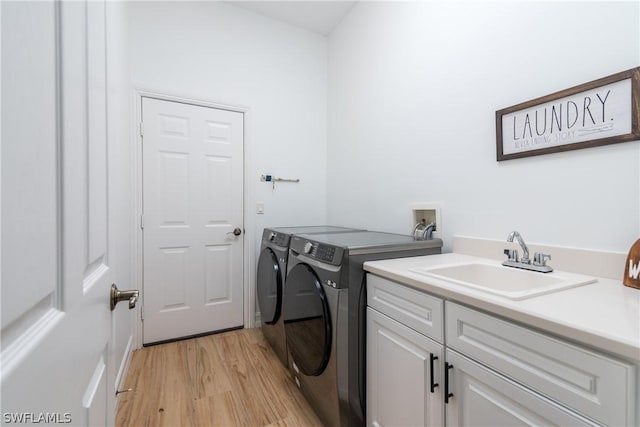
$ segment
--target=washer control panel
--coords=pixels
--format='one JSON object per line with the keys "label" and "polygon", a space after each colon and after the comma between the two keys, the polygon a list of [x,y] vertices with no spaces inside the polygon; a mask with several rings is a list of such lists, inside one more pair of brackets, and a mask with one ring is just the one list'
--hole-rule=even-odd
{"label": "washer control panel", "polygon": [[263,242],[267,242],[270,244],[278,246],[278,247],[287,248],[289,244],[290,235],[285,233],[281,233],[276,231],[265,229],[263,232]]}
{"label": "washer control panel", "polygon": [[338,265],[341,263],[344,250],[343,248],[312,241],[300,237],[294,236],[291,241],[290,249],[318,261],[334,265]]}
{"label": "washer control panel", "polygon": [[309,241],[305,241],[303,248],[303,253],[317,260],[326,262],[330,263],[334,260],[336,252],[336,248],[332,246],[325,245]]}
{"label": "washer control panel", "polygon": [[306,254],[311,254],[313,251],[314,247],[312,243],[311,242],[307,242],[304,244],[303,251]]}
{"label": "washer control panel", "polygon": [[312,254],[313,257],[320,260],[328,262],[332,262],[335,256],[336,247],[328,246],[318,244],[317,246],[314,246],[315,250]]}

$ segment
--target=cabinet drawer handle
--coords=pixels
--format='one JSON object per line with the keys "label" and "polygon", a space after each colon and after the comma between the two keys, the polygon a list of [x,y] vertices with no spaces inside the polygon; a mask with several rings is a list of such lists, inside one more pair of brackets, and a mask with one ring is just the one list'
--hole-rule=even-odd
{"label": "cabinet drawer handle", "polygon": [[453,369],[453,365],[448,363],[449,362],[445,362],[445,404],[449,404],[449,398],[453,397],[454,395],[455,394],[449,392],[449,374],[448,370]]}
{"label": "cabinet drawer handle", "polygon": [[430,389],[431,393],[435,393],[435,389],[439,384],[434,382],[434,361],[438,359],[439,358],[432,353],[430,353]]}

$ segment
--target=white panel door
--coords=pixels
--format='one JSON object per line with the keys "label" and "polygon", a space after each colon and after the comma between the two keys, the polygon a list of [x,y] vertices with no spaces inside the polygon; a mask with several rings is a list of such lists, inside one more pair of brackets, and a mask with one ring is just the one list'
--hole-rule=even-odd
{"label": "white panel door", "polygon": [[144,316],[143,331],[144,344],[151,343],[243,326],[243,113],[176,102],[142,97],[143,161]]}
{"label": "white panel door", "polygon": [[118,248],[108,246],[109,237],[106,114],[105,3],[100,1],[85,2],[2,2],[2,332],[1,367],[2,423],[72,423],[76,425],[113,425],[113,391],[108,388],[111,313],[108,305],[112,273],[109,256]]}

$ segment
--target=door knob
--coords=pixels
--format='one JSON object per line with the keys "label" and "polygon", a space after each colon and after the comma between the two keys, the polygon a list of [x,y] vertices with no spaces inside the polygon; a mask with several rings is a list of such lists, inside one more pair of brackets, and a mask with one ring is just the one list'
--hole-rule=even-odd
{"label": "door knob", "polygon": [[227,235],[232,234],[235,236],[239,236],[242,232],[242,230],[238,227],[236,227],[232,232],[228,232],[226,233]]}
{"label": "door knob", "polygon": [[110,296],[110,308],[112,312],[118,303],[122,301],[129,301],[129,309],[133,309],[136,305],[137,301],[139,297],[139,290],[127,290],[119,291],[115,283],[111,285]]}

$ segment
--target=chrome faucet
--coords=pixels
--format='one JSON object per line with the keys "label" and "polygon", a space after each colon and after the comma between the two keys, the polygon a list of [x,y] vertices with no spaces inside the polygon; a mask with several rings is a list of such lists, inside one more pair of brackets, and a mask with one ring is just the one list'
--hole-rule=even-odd
{"label": "chrome faucet", "polygon": [[523,254],[520,262],[525,263],[530,263],[529,256],[529,250],[524,240],[518,231],[513,231],[508,235],[507,240],[507,242],[513,242],[514,238],[518,241],[517,242],[521,247],[523,251]]}
{"label": "chrome faucet", "polygon": [[522,258],[518,261],[518,253],[516,249],[505,249],[504,253],[509,258],[501,264],[505,266],[518,268],[540,272],[547,273],[553,271],[552,267],[546,264],[547,260],[551,259],[551,255],[535,252],[533,262],[529,258],[529,250],[524,240],[518,231],[512,231],[507,238],[507,242],[513,242],[515,238],[522,249],[523,253]]}

